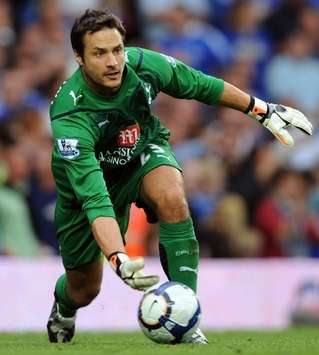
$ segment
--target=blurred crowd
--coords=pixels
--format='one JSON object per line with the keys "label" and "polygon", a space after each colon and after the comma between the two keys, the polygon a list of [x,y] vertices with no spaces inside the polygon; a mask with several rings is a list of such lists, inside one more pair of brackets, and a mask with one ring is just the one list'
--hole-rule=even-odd
{"label": "blurred crowd", "polygon": [[[177,58],[207,74],[218,76],[246,91],[265,100],[289,105],[298,108],[308,116],[315,128],[313,138],[293,133],[296,143],[293,149],[284,148],[260,125],[236,111],[216,106],[207,106],[194,101],[177,100],[161,94],[154,103],[153,111],[171,131],[171,142],[184,170],[185,186],[202,256],[218,258],[247,257],[319,257],[319,0],[102,0],[0,0],[0,254],[27,257],[37,257],[59,253],[56,240],[53,220],[56,192],[50,169],[50,159],[52,142],[48,110],[51,99],[60,85],[76,68],[69,40],[69,33],[75,17],[87,8],[108,8],[122,19],[127,29],[127,46],[141,46],[160,51]],[[131,212],[131,223],[127,234],[128,252],[132,255],[153,255],[157,253],[157,226],[147,224],[144,211],[133,206]]]}

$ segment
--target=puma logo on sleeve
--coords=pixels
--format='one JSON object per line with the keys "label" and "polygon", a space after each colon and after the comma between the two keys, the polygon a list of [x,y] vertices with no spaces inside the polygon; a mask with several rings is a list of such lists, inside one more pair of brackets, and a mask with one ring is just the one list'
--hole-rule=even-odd
{"label": "puma logo on sleeve", "polygon": [[74,106],[76,106],[78,102],[78,100],[82,97],[84,96],[80,94],[79,96],[76,96],[75,92],[72,90],[69,92],[69,95],[73,98]]}

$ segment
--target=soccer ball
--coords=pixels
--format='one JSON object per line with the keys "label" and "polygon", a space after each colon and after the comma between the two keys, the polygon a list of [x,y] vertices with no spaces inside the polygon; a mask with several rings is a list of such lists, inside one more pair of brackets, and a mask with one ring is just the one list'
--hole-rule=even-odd
{"label": "soccer ball", "polygon": [[201,315],[201,310],[199,302],[193,290],[181,283],[177,282],[166,282],[158,287],[150,290],[145,293],[138,307],[138,319],[141,329],[146,336],[153,341],[159,343],[169,343],[173,344],[187,341],[192,335],[198,327]]}

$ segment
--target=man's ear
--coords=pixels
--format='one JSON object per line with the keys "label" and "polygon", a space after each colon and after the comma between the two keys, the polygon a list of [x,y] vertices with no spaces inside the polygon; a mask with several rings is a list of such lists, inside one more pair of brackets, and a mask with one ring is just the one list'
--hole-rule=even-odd
{"label": "man's ear", "polygon": [[74,51],[75,59],[77,63],[81,66],[84,64],[82,56],[78,53],[79,52]]}

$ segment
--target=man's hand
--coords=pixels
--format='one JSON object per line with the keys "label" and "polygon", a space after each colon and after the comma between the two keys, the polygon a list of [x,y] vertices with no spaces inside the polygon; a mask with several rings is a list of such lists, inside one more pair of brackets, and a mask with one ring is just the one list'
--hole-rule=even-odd
{"label": "man's hand", "polygon": [[249,116],[262,124],[283,144],[289,146],[293,146],[294,142],[293,138],[288,131],[287,128],[291,126],[296,128],[308,135],[312,135],[312,125],[304,115],[299,110],[281,105],[269,103],[267,103],[259,99],[251,97],[251,101],[248,109],[246,112]]}
{"label": "man's hand", "polygon": [[113,269],[124,282],[128,285],[134,289],[141,290],[143,291],[149,288],[159,282],[159,276],[155,275],[150,275],[148,276],[144,275],[144,260],[142,257],[134,259],[130,259],[125,253],[120,252],[116,252],[111,254],[108,258],[110,264]]}

